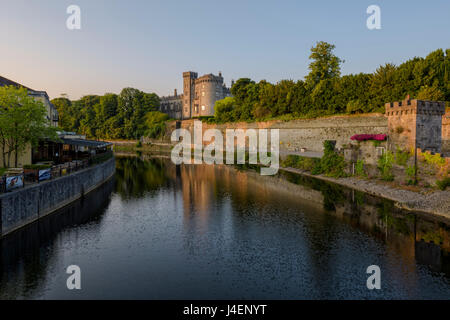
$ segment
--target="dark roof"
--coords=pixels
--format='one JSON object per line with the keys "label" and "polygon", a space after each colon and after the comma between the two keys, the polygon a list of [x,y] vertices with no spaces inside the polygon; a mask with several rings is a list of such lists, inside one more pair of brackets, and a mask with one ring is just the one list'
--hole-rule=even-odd
{"label": "dark roof", "polygon": [[80,139],[61,139],[65,145],[66,144],[80,146],[84,146],[94,148],[100,148],[112,145],[112,143],[101,141],[90,140]]}
{"label": "dark roof", "polygon": [[0,86],[7,86],[24,87],[24,88],[32,91],[36,91],[11,80],[0,76]]}
{"label": "dark roof", "polygon": [[28,94],[31,95],[36,96],[40,96],[44,95],[45,97],[49,98],[47,93],[46,91],[42,91],[34,90],[30,88],[11,80],[0,76],[0,87],[3,86],[14,86],[19,88],[22,87],[28,90]]}

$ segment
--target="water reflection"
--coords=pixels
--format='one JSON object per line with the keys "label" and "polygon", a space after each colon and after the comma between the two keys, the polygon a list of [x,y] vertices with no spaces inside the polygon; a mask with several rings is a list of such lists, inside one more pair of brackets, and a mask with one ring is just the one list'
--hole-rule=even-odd
{"label": "water reflection", "polygon": [[84,225],[89,225],[93,232],[99,231],[102,216],[109,203],[111,194],[114,188],[114,179],[111,179],[104,184],[81,199],[63,208],[57,212],[9,235],[0,240],[0,298],[28,297],[33,292],[41,290],[42,284],[46,282],[50,263],[49,259],[57,259],[57,255],[61,253],[57,249],[58,244],[61,240],[60,236],[67,228],[75,231],[69,238],[65,237],[63,241],[79,241],[77,227]]}
{"label": "water reflection", "polygon": [[[165,156],[118,157],[115,179],[84,199],[45,219],[1,240],[0,298],[67,298],[210,299],[311,298],[448,298],[450,294],[449,226],[433,219],[401,211],[390,202],[353,190],[287,172],[271,177],[261,177],[256,171],[228,166],[186,165],[176,166]],[[73,262],[82,266],[86,278],[82,292],[74,293],[66,290],[64,268]],[[383,291],[367,291],[365,269],[372,264],[380,265],[383,272]]]}

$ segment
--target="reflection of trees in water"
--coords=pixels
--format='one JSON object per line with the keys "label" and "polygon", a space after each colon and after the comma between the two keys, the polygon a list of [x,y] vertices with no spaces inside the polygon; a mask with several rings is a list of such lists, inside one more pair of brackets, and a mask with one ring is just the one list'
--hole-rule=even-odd
{"label": "reflection of trees in water", "polygon": [[120,157],[116,159],[116,192],[123,198],[137,198],[142,197],[145,193],[158,190],[166,184],[168,180],[166,174],[167,167],[166,160],[158,158],[149,158],[148,160],[144,161],[137,157]]}
{"label": "reflection of trees in water", "polygon": [[420,216],[413,212],[405,211],[395,206],[393,201],[381,198],[316,179],[281,170],[280,175],[286,178],[290,182],[320,191],[324,198],[324,208],[331,213],[335,213],[346,221],[388,243],[395,246],[406,255],[410,255],[419,263],[431,266],[433,270],[439,270],[450,276],[450,226],[440,222]]}
{"label": "reflection of trees in water", "polygon": [[316,179],[311,178],[290,172],[286,171],[281,171],[280,175],[286,178],[290,182],[310,188],[321,192],[324,198],[324,209],[328,211],[332,211],[336,210],[336,206],[344,202],[346,198],[344,193],[344,189],[340,186],[336,184],[332,184],[322,180]]}

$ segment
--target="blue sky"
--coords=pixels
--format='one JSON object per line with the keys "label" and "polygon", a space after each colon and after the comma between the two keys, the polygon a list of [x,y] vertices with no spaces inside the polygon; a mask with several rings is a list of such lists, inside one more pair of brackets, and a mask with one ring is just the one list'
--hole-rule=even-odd
{"label": "blue sky", "polygon": [[[336,45],[335,53],[346,62],[342,66],[343,74],[374,71],[379,65],[388,62],[399,63],[415,56],[425,56],[434,49],[450,47],[450,0],[419,0],[373,0],[311,1],[289,0],[268,1],[262,0],[182,0],[128,0],[0,0],[0,75],[11,79],[38,90],[46,90],[52,98],[66,92],[72,100],[87,94],[119,93],[123,87],[129,86],[161,95],[171,94],[174,88],[182,89],[182,71],[193,70],[201,74],[222,72],[226,82],[243,77],[249,77],[257,81],[264,79],[274,82],[284,79],[303,79],[308,70],[310,48],[318,41],[326,41]],[[66,7],[76,3],[81,9],[81,30],[70,31],[66,27]],[[366,26],[367,7],[373,3],[381,7],[382,30],[368,30]]]}

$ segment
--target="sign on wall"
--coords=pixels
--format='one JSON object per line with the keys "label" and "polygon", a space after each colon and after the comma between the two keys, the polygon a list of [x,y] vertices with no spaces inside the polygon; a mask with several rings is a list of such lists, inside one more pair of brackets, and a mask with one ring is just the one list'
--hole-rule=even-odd
{"label": "sign on wall", "polygon": [[42,181],[51,179],[51,170],[50,168],[48,169],[39,170],[39,181]]}
{"label": "sign on wall", "polygon": [[21,176],[11,176],[6,178],[6,190],[8,191],[14,189],[23,187],[23,175],[19,175]]}

